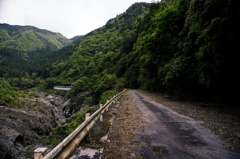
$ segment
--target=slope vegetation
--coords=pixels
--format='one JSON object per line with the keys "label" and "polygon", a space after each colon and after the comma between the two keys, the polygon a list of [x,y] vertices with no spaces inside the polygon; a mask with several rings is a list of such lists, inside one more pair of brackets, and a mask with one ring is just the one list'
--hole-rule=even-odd
{"label": "slope vegetation", "polygon": [[135,42],[137,38],[140,25],[142,24],[145,16],[148,12],[151,5],[147,3],[136,3],[130,7],[127,11],[108,21],[106,25],[91,32],[83,37],[80,41],[73,49],[70,56],[62,60],[59,60],[52,64],[52,67],[49,74],[51,75],[46,81],[47,85],[50,89],[55,84],[65,84],[74,83],[74,87],[71,93],[74,95],[85,92],[88,97],[85,102],[92,104],[97,103],[100,101],[104,101],[109,96],[116,93],[116,91],[121,90],[124,86],[124,74],[126,70],[126,57]]}
{"label": "slope vegetation", "polygon": [[9,77],[16,77],[24,75],[31,67],[30,63],[34,60],[42,56],[50,54],[50,53],[66,46],[72,42],[72,41],[68,39],[59,33],[55,33],[45,30],[39,29],[35,27],[29,26],[17,26],[5,24],[0,24],[0,66],[1,64],[0,71],[0,76]]}
{"label": "slope vegetation", "polygon": [[165,93],[181,99],[225,101],[237,101],[237,93],[240,87],[237,73],[239,66],[236,56],[238,51],[237,38],[239,35],[239,2],[231,0],[227,1],[222,0],[218,1],[212,0],[201,1],[197,0],[166,0],[160,2],[151,4],[143,3],[137,3],[130,7],[127,11],[108,21],[106,25],[87,34],[79,43],[68,58],[55,62],[52,66],[51,76],[48,81],[51,83],[75,83],[74,93],[78,93],[87,91],[98,96],[102,92],[122,87],[141,88],[148,90]]}

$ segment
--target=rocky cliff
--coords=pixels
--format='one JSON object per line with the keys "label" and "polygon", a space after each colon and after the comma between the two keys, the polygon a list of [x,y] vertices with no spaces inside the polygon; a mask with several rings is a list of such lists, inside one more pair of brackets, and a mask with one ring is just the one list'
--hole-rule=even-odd
{"label": "rocky cliff", "polygon": [[21,107],[12,107],[0,106],[0,159],[14,159],[19,158],[23,159],[28,158],[32,158],[33,156],[34,149],[41,146],[41,136],[49,134],[51,128],[61,124],[65,123],[65,118],[62,110],[63,110],[65,99],[59,96],[53,95],[49,95],[47,96],[43,93],[38,93],[39,97],[31,99],[23,99],[28,101],[28,103],[36,103],[35,106],[31,106],[25,105]]}

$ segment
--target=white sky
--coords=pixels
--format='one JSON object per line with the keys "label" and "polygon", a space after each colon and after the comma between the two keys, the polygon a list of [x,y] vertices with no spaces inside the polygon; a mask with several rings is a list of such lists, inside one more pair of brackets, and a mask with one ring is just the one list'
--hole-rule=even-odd
{"label": "white sky", "polygon": [[147,2],[151,4],[152,0],[0,0],[0,23],[6,23],[12,25],[29,25],[34,26],[41,29],[46,29],[55,32],[61,33],[68,38],[71,38],[77,35],[84,35],[106,24],[109,19],[114,18],[118,15],[126,11],[133,3],[138,2]]}

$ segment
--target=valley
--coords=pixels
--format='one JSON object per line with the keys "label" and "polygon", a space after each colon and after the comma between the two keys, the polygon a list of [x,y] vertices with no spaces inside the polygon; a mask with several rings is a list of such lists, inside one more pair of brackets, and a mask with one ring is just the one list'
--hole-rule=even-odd
{"label": "valley", "polygon": [[[124,89],[145,91],[142,96],[141,91],[129,93],[124,103],[134,105],[138,103],[144,103],[145,96],[149,95],[164,105],[170,100],[181,101],[170,104],[169,108],[180,114],[193,118],[198,121],[204,121],[204,125],[233,144],[229,149],[238,151],[239,133],[239,125],[237,121],[239,117],[239,96],[240,84],[238,54],[239,46],[238,42],[240,23],[240,3],[234,0],[224,1],[207,0],[203,1],[195,0],[166,0],[149,3],[137,2],[130,6],[126,11],[107,21],[106,24],[84,35],[77,35],[71,39],[66,38],[60,33],[50,31],[32,26],[27,26],[0,24],[0,159],[32,158],[34,148],[45,145],[51,149],[55,146],[84,121],[85,114],[94,112],[100,104],[105,103],[108,99]],[[131,125],[130,120],[125,121],[126,127],[129,124],[131,130],[125,130],[131,134],[132,129],[142,130],[144,122],[139,119],[139,114],[150,113],[146,108],[137,105],[136,114],[131,112],[126,108],[121,114],[130,119],[139,120],[139,123]],[[54,86],[59,85],[65,86],[72,84],[71,90],[53,90]],[[148,104],[154,115],[158,116],[162,110],[156,109],[155,104]],[[160,93],[164,98],[155,96]],[[134,146],[129,145],[129,152]],[[201,103],[192,105],[187,103]]]}

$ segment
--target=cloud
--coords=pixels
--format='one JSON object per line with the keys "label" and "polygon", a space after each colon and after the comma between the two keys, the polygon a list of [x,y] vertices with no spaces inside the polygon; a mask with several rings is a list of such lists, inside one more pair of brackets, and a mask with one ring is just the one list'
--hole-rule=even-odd
{"label": "cloud", "polygon": [[131,5],[138,1],[132,0],[123,0],[119,1],[107,0],[101,0],[103,1],[95,0],[90,1],[88,0],[0,0],[0,23],[6,23],[14,25],[30,25],[35,26],[39,28],[61,33],[67,37],[70,38],[77,35],[83,35],[87,33],[104,25],[109,19],[113,18],[117,15],[123,13]]}

